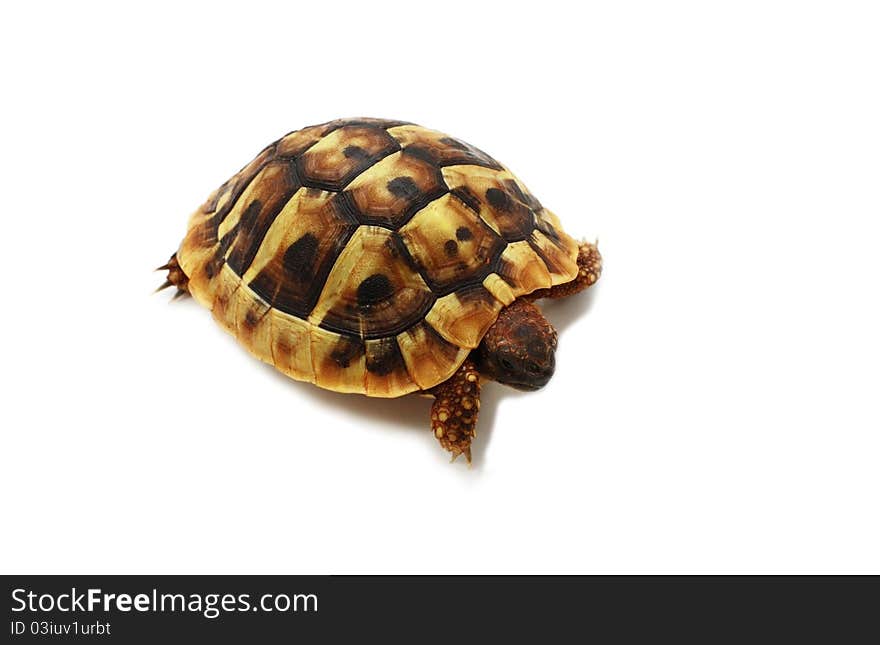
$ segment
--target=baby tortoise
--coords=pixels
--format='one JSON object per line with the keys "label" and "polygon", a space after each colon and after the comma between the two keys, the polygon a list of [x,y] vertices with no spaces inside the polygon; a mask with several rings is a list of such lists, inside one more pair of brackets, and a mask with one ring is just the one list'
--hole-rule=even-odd
{"label": "baby tortoise", "polygon": [[543,387],[554,373],[557,333],[534,303],[537,299],[570,296],[596,283],[603,265],[596,245],[576,242],[564,232],[556,215],[544,207],[508,169],[477,148],[449,136],[402,121],[357,118],[337,120],[292,132],[273,143],[213,193],[191,217],[185,239],[166,265],[167,282],[209,308],[220,325],[257,357],[291,377],[334,391],[390,398],[418,391],[433,396],[431,431],[454,459],[463,453],[469,462],[480,403],[480,379],[487,378],[529,391]]}

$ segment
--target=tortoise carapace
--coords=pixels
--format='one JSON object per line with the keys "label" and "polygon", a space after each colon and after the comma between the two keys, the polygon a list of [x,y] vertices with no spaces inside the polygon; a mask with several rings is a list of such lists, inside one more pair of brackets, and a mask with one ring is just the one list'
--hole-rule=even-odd
{"label": "tortoise carapace", "polygon": [[601,258],[595,244],[576,242],[564,232],[557,217],[542,205],[508,169],[477,148],[442,133],[401,121],[360,118],[339,120],[294,131],[268,146],[222,186],[191,216],[185,239],[165,266],[170,284],[210,309],[215,319],[254,355],[290,377],[335,391],[391,398],[418,391],[433,396],[431,430],[446,450],[469,459],[478,414],[481,379],[492,379],[525,390],[544,386],[554,372],[557,334],[533,302],[574,294],[594,284],[601,274]]}

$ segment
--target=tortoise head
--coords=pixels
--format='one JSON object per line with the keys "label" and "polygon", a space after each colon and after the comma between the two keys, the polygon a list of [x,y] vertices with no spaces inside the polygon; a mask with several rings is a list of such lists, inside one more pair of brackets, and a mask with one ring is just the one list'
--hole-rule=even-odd
{"label": "tortoise head", "polygon": [[520,299],[503,309],[494,324],[490,327],[479,346],[474,352],[479,371],[485,376],[521,390],[536,390],[547,384],[555,371],[555,352],[557,345],[557,332],[533,303]]}

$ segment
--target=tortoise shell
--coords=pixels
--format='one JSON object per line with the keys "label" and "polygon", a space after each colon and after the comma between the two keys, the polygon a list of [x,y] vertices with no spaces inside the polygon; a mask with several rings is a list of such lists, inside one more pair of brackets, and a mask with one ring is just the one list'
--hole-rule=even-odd
{"label": "tortoise shell", "polygon": [[509,170],[480,150],[447,135],[405,122],[360,118],[333,121],[295,131],[274,142],[212,194],[190,219],[188,231],[177,255],[193,296],[254,355],[291,377],[336,391],[388,398],[431,388],[447,380],[478,344],[503,307],[521,295],[570,281],[577,275],[578,244],[563,231],[556,216],[541,205]]}

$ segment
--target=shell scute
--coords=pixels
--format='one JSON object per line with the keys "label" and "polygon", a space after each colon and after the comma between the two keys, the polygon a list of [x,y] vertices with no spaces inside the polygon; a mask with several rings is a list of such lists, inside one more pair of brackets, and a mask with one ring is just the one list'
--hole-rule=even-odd
{"label": "shell scute", "polygon": [[271,330],[268,351],[259,356],[263,360],[273,365],[283,373],[295,379],[315,383],[315,372],[312,357],[312,327],[307,321],[271,307],[268,317]]}
{"label": "shell scute", "polygon": [[410,124],[392,128],[388,131],[400,144],[408,154],[424,159],[439,167],[466,164],[500,170],[504,167],[484,152],[466,143],[440,132]]}
{"label": "shell scute", "polygon": [[482,280],[505,247],[504,241],[479,219],[467,205],[449,193],[419,211],[400,231],[403,242],[433,288],[439,293],[447,293],[458,286]]}
{"label": "shell scute", "polygon": [[473,349],[477,347],[491,324],[496,320],[502,304],[494,295],[481,284],[475,284],[457,291],[437,300],[426,316],[426,321],[448,341],[456,346]]}
{"label": "shell scute", "polygon": [[312,325],[310,329],[311,347],[311,356],[315,377],[315,384],[324,388],[347,393],[363,393],[365,388],[365,349],[364,340],[357,336],[341,334]]}
{"label": "shell scute", "polygon": [[460,195],[467,195],[472,204],[479,204],[479,215],[489,226],[507,242],[519,241],[527,238],[536,226],[536,217],[534,211],[524,202],[525,196],[514,181],[496,173],[471,171],[466,167],[443,168],[444,181]]}
{"label": "shell scute", "polygon": [[542,285],[552,284],[552,277],[546,265],[527,240],[508,244],[508,245],[502,254],[497,273],[510,287],[513,294],[518,297],[544,287]]}
{"label": "shell scute", "polygon": [[342,189],[358,175],[384,157],[399,149],[399,143],[379,126],[361,125],[339,127],[307,149],[298,159],[298,169],[304,185],[321,189],[337,191]]}
{"label": "shell scute", "polygon": [[410,218],[414,212],[445,192],[446,188],[441,174],[435,166],[425,161],[399,151],[389,155],[358,176],[347,188],[358,214],[359,221],[365,224],[375,224],[394,230]]}
{"label": "shell scute", "polygon": [[410,375],[396,337],[365,340],[365,394],[372,396],[386,397],[395,396],[400,392],[412,392],[420,388]]}
{"label": "shell scute", "polygon": [[452,343],[443,338],[429,323],[423,321],[400,333],[396,338],[410,375],[420,389],[428,389],[448,379],[469,354],[470,350]]}
{"label": "shell scute", "polygon": [[328,277],[317,306],[310,317],[312,323],[332,330],[359,335],[364,338],[380,338],[394,335],[418,322],[434,301],[434,295],[419,274],[411,269],[405,258],[395,252],[391,242],[392,232],[381,227],[360,226],[346,246]]}
{"label": "shell scute", "polygon": [[276,161],[266,165],[248,188],[248,199],[239,200],[243,207],[237,220],[224,236],[233,236],[226,255],[226,262],[239,276],[246,272],[255,257],[269,229],[279,213],[300,187],[292,163],[285,161]]}
{"label": "shell scute", "polygon": [[250,288],[278,310],[306,319],[316,304],[327,277],[357,226],[330,196],[334,194],[314,189],[302,189],[290,199],[269,228],[259,252],[243,278]]}

